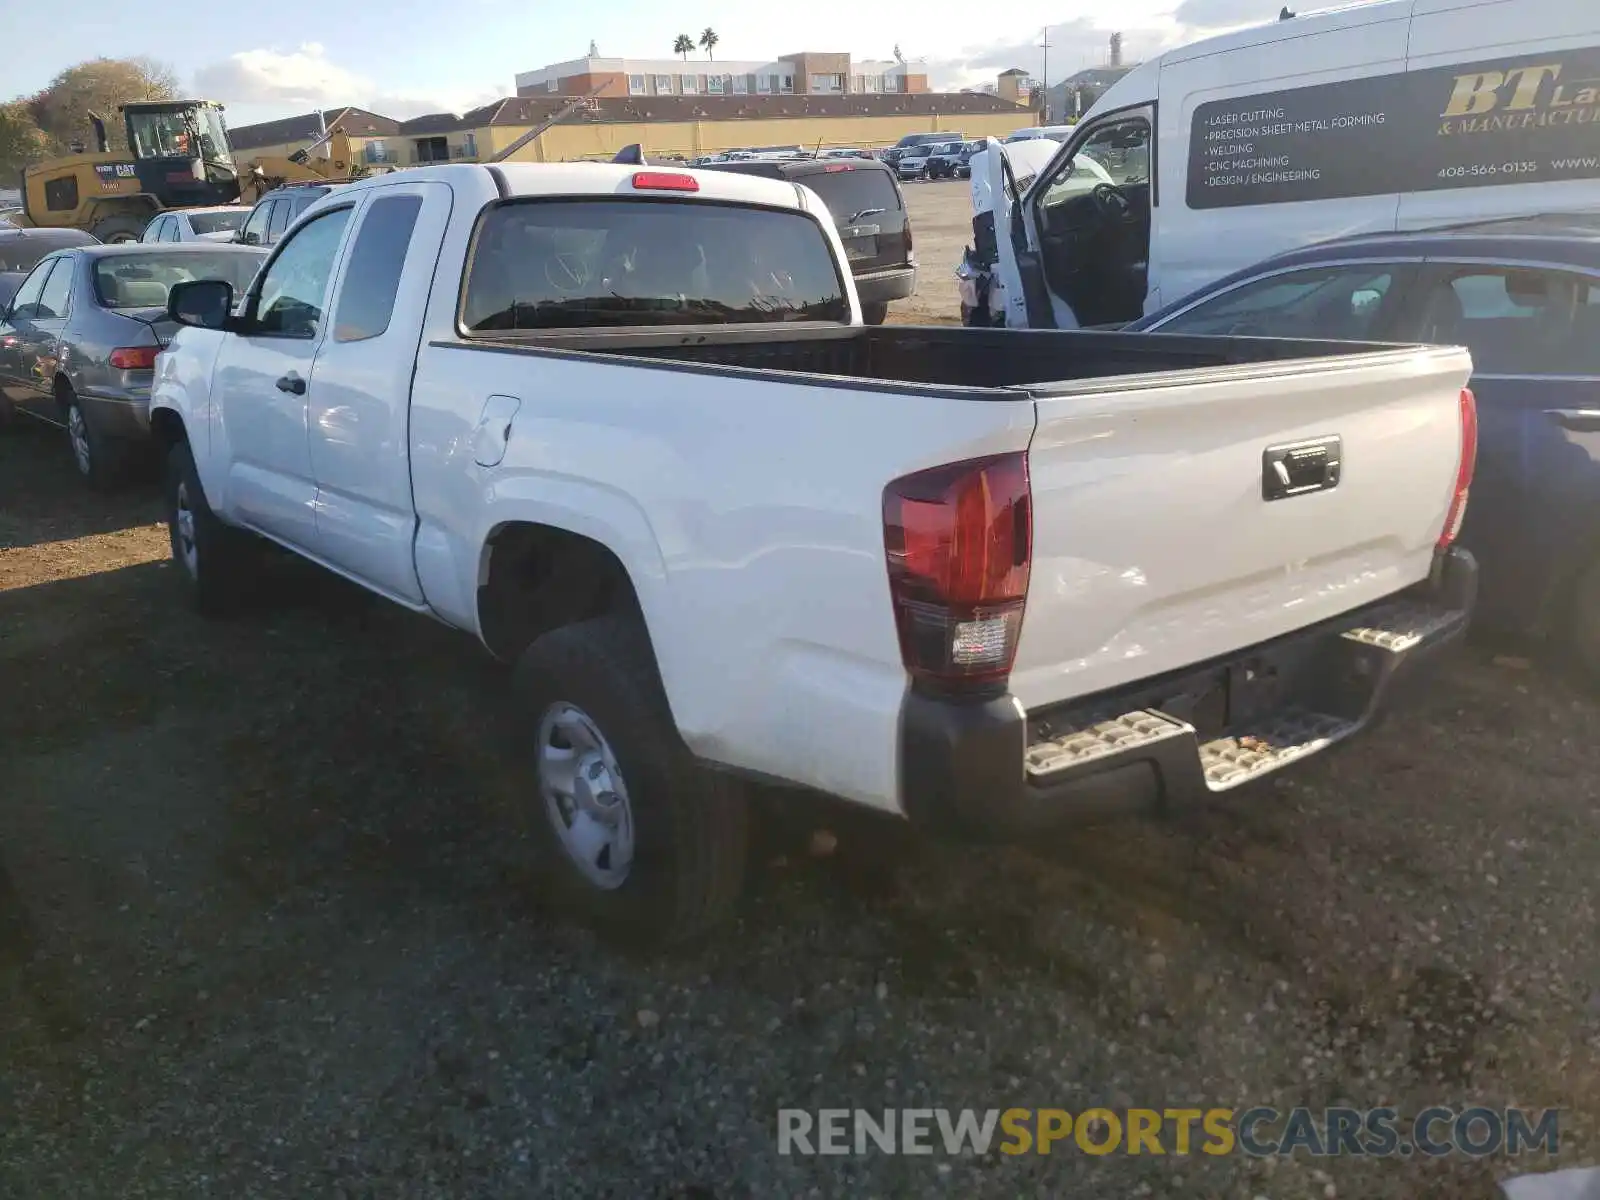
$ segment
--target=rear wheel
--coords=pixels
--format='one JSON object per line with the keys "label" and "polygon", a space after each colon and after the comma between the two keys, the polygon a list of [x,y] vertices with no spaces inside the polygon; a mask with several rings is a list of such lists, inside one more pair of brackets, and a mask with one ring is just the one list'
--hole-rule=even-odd
{"label": "rear wheel", "polygon": [[1595,560],[1576,579],[1569,598],[1565,623],[1565,637],[1574,665],[1578,667],[1584,682],[1593,687],[1600,688],[1600,560]]}
{"label": "rear wheel", "polygon": [[126,443],[106,436],[98,430],[69,384],[58,385],[57,397],[76,468],[88,484],[97,491],[111,491],[126,479],[129,462],[129,448]]}
{"label": "rear wheel", "polygon": [[148,222],[148,218],[141,218],[125,215],[119,215],[106,218],[97,223],[90,232],[103,243],[114,244],[137,242]]}
{"label": "rear wheel", "polygon": [[882,325],[887,318],[889,307],[888,302],[877,302],[875,303],[865,303],[861,305],[863,322],[868,325]]}
{"label": "rear wheel", "polygon": [[706,931],[730,911],[742,888],[747,858],[749,817],[742,785],[697,763],[677,735],[647,637],[636,617],[605,616],[562,627],[541,636],[523,653],[515,674],[537,787],[529,798],[530,818],[562,901],[606,936],[637,945],[660,945],[684,941]]}

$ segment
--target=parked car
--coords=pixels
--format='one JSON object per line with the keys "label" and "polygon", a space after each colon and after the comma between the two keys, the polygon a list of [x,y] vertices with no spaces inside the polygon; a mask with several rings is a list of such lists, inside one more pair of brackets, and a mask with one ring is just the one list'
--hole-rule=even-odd
{"label": "parked car", "polygon": [[253,207],[233,239],[236,243],[249,246],[270,247],[276,244],[286,229],[312,204],[344,184],[295,184],[276,189],[262,196]]}
{"label": "parked car", "polygon": [[924,133],[910,134],[903,137],[893,146],[883,152],[881,159],[892,166],[897,166],[901,158],[910,150],[931,143],[941,143],[966,140],[963,134],[956,132],[945,132],[941,133]]}
{"label": "parked car", "polygon": [[788,181],[811,188],[827,207],[839,231],[856,286],[864,323],[878,325],[886,320],[890,302],[915,294],[918,275],[911,223],[893,169],[870,159],[789,161],[717,164],[715,169]]}
{"label": "parked car", "polygon": [[150,389],[156,358],[176,326],[167,319],[166,300],[172,284],[199,279],[223,279],[243,290],[265,256],[261,251],[226,245],[145,245],[126,243],[110,246],[68,246],[39,260],[0,315],[0,416],[27,415],[67,431],[77,470],[96,488],[107,489],[121,482],[146,438]]}
{"label": "parked car", "polygon": [[5,306],[28,273],[47,254],[64,247],[100,244],[92,234],[74,229],[49,229],[0,227],[0,306]]}
{"label": "parked car", "polygon": [[1003,139],[1003,144],[1012,144],[1023,141],[1043,139],[1058,142],[1064,142],[1076,128],[1076,123],[1054,126],[1028,127],[1014,131]]}
{"label": "parked car", "polygon": [[927,174],[929,179],[954,178],[970,178],[970,160],[975,153],[982,149],[983,142],[963,142],[938,146],[928,161]]}
{"label": "parked car", "polygon": [[933,178],[932,165],[939,156],[959,148],[962,143],[926,142],[906,149],[899,158],[896,164],[899,177],[902,181]]}
{"label": "parked car", "polygon": [[1600,682],[1600,370],[1600,213],[1482,222],[1426,231],[1341,239],[1268,259],[1128,327],[1132,329],[1183,334],[1350,338],[1354,340],[1462,344],[1472,353],[1479,425],[1477,472],[1460,540],[1483,564],[1480,622],[1495,629],[1553,637],[1596,682]]}
{"label": "parked car", "polygon": [[1277,340],[861,326],[838,231],[809,188],[730,171],[505,163],[425,167],[357,182],[318,201],[289,232],[239,302],[225,281],[178,284],[168,306],[184,328],[160,357],[150,425],[169,453],[165,502],[176,577],[201,611],[223,611],[249,593],[258,534],[472,635],[516,667],[527,798],[553,883],[602,927],[657,941],[702,932],[733,904],[746,866],[749,777],[830,794],[932,827],[1027,839],[1115,805],[1188,805],[1263,776],[1361,731],[1396,682],[1465,630],[1476,567],[1451,541],[1472,467],[1465,350]]}
{"label": "parked car", "polygon": [[245,204],[172,210],[157,215],[146,227],[138,240],[143,243],[206,242],[231,242],[253,209]]}
{"label": "parked car", "polygon": [[[1042,173],[1022,198],[1017,234],[998,245],[1009,326],[1071,328],[1134,320],[1264,257],[1344,234],[1389,232],[1465,221],[1591,208],[1600,202],[1600,156],[1594,152],[1595,77],[1600,74],[1600,5],[1562,0],[1378,0],[1308,13],[1184,45],[1148,59],[1111,86],[1073,130],[1052,168]],[[1081,193],[1067,174],[1069,163],[1092,156],[1112,175],[1112,186]],[[1007,202],[998,227],[1012,229]]]}

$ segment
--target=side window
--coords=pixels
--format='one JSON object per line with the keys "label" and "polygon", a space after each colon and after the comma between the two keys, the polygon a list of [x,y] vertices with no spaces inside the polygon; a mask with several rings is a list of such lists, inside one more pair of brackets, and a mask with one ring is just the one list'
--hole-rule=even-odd
{"label": "side window", "polygon": [[413,194],[378,198],[367,208],[354,241],[342,283],[335,312],[334,339],[340,343],[379,337],[388,328],[411,238],[422,206],[422,198]]}
{"label": "side window", "polygon": [[1368,340],[1380,337],[1380,316],[1396,282],[1397,269],[1390,265],[1375,263],[1292,271],[1251,281],[1203,301],[1156,326],[1162,332],[1195,335],[1226,335]]}
{"label": "side window", "polygon": [[181,241],[181,229],[179,217],[170,216],[165,219],[165,224],[161,234],[161,241],[172,243]]}
{"label": "side window", "polygon": [[45,259],[36,265],[19,287],[12,300],[11,317],[15,319],[32,319],[37,316],[38,304],[48,276],[58,259]]}
{"label": "side window", "polygon": [[159,240],[160,229],[164,218],[158,218],[148,223],[138,239],[142,243],[150,243]]}
{"label": "side window", "polygon": [[294,233],[265,268],[256,288],[254,333],[277,336],[315,338],[323,321],[323,305],[341,239],[351,211],[343,208],[321,215]]}
{"label": "side window", "polygon": [[56,260],[57,266],[50,276],[39,299],[37,313],[39,319],[65,318],[68,314],[72,279],[74,272],[74,261],[68,257]]}
{"label": "side window", "polygon": [[1099,183],[1120,186],[1150,183],[1150,124],[1143,116],[1108,122],[1096,129],[1078,147],[1068,164],[1055,168],[1055,175],[1037,202],[1046,210],[1092,191]]}
{"label": "side window", "polygon": [[46,208],[51,211],[61,211],[75,209],[79,203],[79,191],[77,178],[74,174],[46,181],[44,188]]}
{"label": "side window", "polygon": [[287,226],[295,214],[293,202],[286,199],[280,199],[274,206],[269,225],[267,240],[268,244],[276,244],[281,238]]}
{"label": "side window", "polygon": [[276,207],[276,202],[269,201],[256,206],[250,215],[241,233],[241,242],[254,245],[265,245],[268,225],[272,210]]}
{"label": "side window", "polygon": [[1512,267],[1437,267],[1423,300],[1421,339],[1428,342],[1464,344],[1472,354],[1475,370],[1486,374],[1542,375],[1600,375],[1600,286],[1592,279],[1559,271]]}

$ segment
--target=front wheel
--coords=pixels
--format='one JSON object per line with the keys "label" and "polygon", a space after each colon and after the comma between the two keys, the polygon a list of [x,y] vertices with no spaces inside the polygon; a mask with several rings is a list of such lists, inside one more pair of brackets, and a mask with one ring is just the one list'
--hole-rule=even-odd
{"label": "front wheel", "polygon": [[605,616],[562,627],[541,636],[523,653],[516,670],[519,707],[536,786],[527,798],[532,822],[562,900],[606,936],[632,944],[661,945],[689,940],[712,927],[729,912],[743,887],[750,822],[742,786],[735,780],[698,765],[678,737],[647,636],[637,618]]}
{"label": "front wheel", "polygon": [[173,561],[192,607],[205,616],[225,616],[241,607],[258,570],[257,548],[251,535],[226,525],[210,510],[188,442],[180,440],[169,452],[165,483],[165,506]]}

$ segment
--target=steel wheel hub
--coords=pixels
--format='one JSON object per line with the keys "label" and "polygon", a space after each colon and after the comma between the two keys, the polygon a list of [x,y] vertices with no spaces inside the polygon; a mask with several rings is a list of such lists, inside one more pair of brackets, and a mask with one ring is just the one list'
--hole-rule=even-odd
{"label": "steel wheel hub", "polygon": [[628,877],[635,850],[634,824],[626,785],[611,747],[592,719],[575,705],[563,702],[551,705],[540,720],[538,745],[538,776],[546,813],[564,850],[589,882],[607,891],[620,887]]}
{"label": "steel wheel hub", "polygon": [[180,482],[177,487],[175,501],[175,529],[178,554],[184,566],[191,576],[198,576],[198,549],[195,532],[195,518],[186,482]]}
{"label": "steel wheel hub", "polygon": [[91,472],[92,460],[85,419],[79,405],[71,404],[68,411],[68,430],[75,459],[79,472],[87,476]]}

